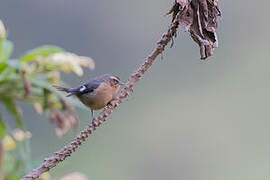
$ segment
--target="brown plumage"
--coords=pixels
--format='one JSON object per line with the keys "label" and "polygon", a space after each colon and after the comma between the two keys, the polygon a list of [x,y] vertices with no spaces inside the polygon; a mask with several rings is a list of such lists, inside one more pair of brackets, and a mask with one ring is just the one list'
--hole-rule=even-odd
{"label": "brown plumage", "polygon": [[114,99],[121,84],[122,85],[125,83],[122,83],[118,77],[110,74],[106,74],[92,79],[87,83],[84,84],[76,88],[67,88],[63,87],[55,86],[54,87],[61,91],[67,92],[69,94],[66,96],[75,96],[85,105],[91,109],[93,116],[93,110],[97,110],[101,109],[107,105],[110,101]]}
{"label": "brown plumage", "polygon": [[97,88],[94,91],[90,93],[86,93],[77,95],[77,96],[82,103],[94,110],[96,110],[100,109],[104,107],[113,99],[114,99],[117,92],[120,86],[120,84],[116,84],[115,86],[112,86],[110,82],[106,81],[102,82],[101,82]]}

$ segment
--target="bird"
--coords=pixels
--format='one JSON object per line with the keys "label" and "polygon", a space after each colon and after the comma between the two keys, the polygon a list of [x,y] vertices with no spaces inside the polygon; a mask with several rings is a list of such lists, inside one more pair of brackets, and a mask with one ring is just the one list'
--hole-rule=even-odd
{"label": "bird", "polygon": [[108,104],[114,99],[115,99],[117,93],[120,87],[120,85],[125,85],[125,83],[121,82],[119,77],[116,76],[111,74],[105,74],[91,79],[86,83],[84,83],[74,88],[70,88],[52,85],[58,90],[61,91],[68,93],[66,97],[74,96],[78,98],[84,105],[91,109],[92,124],[94,121],[94,110],[98,110],[103,108]]}

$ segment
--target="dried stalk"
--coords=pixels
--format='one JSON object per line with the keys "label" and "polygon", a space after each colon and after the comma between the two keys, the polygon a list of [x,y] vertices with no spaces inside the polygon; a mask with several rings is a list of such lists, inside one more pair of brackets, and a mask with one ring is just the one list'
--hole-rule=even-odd
{"label": "dried stalk", "polygon": [[111,104],[104,108],[104,109],[94,121],[90,124],[86,126],[84,130],[83,130],[77,135],[76,139],[58,151],[54,153],[51,157],[44,159],[40,166],[30,172],[21,179],[24,180],[29,180],[38,179],[41,174],[48,171],[55,166],[60,162],[64,160],[72,154],[86,139],[96,128],[100,126],[119,104],[126,98],[127,98],[130,93],[133,92],[133,87],[136,82],[139,81],[141,76],[149,69],[156,58],[160,54],[164,51],[165,47],[173,38],[176,34],[179,25],[178,18],[176,18],[172,23],[167,32],[163,34],[161,40],[157,42],[157,46],[154,50],[146,59],[144,63],[140,66],[138,70],[133,73],[130,77],[126,85],[121,91],[116,99],[111,102]]}

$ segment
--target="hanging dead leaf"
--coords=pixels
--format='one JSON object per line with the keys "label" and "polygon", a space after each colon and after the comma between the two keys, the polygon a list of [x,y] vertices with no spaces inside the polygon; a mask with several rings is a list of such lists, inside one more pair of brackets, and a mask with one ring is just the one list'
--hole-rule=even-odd
{"label": "hanging dead leaf", "polygon": [[181,8],[182,9],[188,5],[191,1],[192,0],[176,0],[177,3],[180,4]]}
{"label": "hanging dead leaf", "polygon": [[168,13],[168,14],[172,14],[173,21],[175,19],[177,14],[180,13],[178,17],[178,21],[180,25],[184,27],[190,34],[192,38],[200,47],[200,51],[201,59],[205,59],[213,54],[213,50],[218,47],[218,42],[216,30],[217,30],[217,26],[218,16],[221,16],[218,6],[218,0],[176,0],[174,5]]}

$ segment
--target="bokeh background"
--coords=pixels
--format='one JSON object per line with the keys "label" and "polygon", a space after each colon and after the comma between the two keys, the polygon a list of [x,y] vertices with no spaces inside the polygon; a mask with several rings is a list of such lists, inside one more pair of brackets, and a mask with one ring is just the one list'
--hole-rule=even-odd
{"label": "bokeh background", "polygon": [[[51,171],[52,179],[58,179],[68,173],[76,171],[86,174],[90,180],[103,180],[107,179],[118,180],[152,179],[159,180],[167,179],[174,180],[182,179],[189,180],[268,180],[270,176],[270,139],[270,110],[269,53],[270,31],[268,1],[238,1],[228,0],[219,2],[222,13],[219,25],[219,48],[215,50],[215,54],[206,61],[199,61],[199,49],[184,30],[179,30],[174,47],[166,49],[163,60],[159,58],[136,86],[133,95],[118,108],[104,125],[100,128],[69,158]],[[80,55],[89,56],[95,60],[97,68],[93,71],[87,70],[81,79],[73,74],[64,76],[65,81],[74,86],[92,77],[105,73],[117,73],[124,81],[141,64],[154,47],[155,43],[168,28],[170,17],[164,16],[174,1],[154,0],[116,0],[112,1],[82,0],[0,0],[0,17],[8,28],[9,39],[15,42],[14,58],[22,55],[24,51],[44,44],[53,44]],[[49,124],[46,116],[39,117],[30,105],[22,104],[26,126],[33,134],[31,143],[33,159],[38,163],[68,142],[75,136],[76,132],[70,132],[62,138],[56,138],[53,124]],[[90,121],[89,111],[77,110],[77,114],[80,120],[80,129]],[[6,121],[12,121],[12,117],[9,116],[1,105],[0,110]]]}

